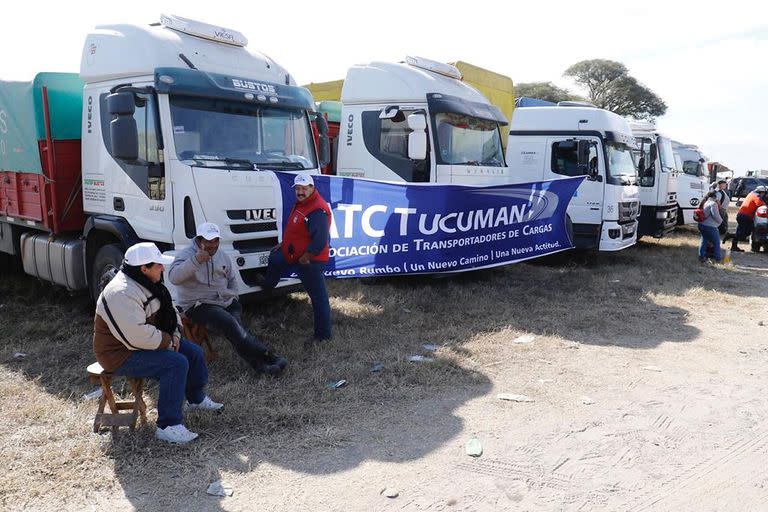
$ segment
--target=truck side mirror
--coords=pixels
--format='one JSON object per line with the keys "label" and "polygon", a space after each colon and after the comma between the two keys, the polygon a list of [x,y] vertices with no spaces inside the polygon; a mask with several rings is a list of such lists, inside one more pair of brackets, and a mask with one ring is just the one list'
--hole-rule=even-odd
{"label": "truck side mirror", "polygon": [[114,158],[131,161],[138,160],[138,132],[136,122],[133,116],[135,109],[135,102],[133,93],[128,91],[114,93],[107,96],[107,108],[109,113],[114,117],[110,123],[110,138],[111,154]]}
{"label": "truck side mirror", "polygon": [[587,140],[577,140],[577,145],[578,165],[588,166],[589,162],[590,148],[590,142]]}
{"label": "truck side mirror", "polygon": [[426,118],[424,114],[418,113],[412,113],[407,118],[408,127],[411,131],[408,137],[408,157],[412,160],[425,160],[427,155]]}
{"label": "truck side mirror", "polygon": [[330,144],[328,134],[328,126],[327,121],[322,114],[318,114],[315,121],[318,132],[318,140],[319,144],[318,153],[319,163],[320,167],[325,167],[330,161]]}
{"label": "truck side mirror", "polygon": [[577,159],[578,167],[581,173],[588,175],[591,180],[598,181],[600,177],[596,165],[590,165],[590,155],[591,143],[587,140],[576,140]]}

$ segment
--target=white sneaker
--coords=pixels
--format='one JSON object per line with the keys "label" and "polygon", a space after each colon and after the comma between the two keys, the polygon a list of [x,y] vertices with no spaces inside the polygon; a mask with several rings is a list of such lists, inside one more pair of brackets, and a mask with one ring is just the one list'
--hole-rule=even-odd
{"label": "white sneaker", "polygon": [[187,402],[188,409],[193,410],[206,410],[217,411],[223,408],[224,404],[215,402],[206,395],[200,403],[196,404],[191,403]]}
{"label": "white sneaker", "polygon": [[158,427],[156,430],[156,437],[157,439],[171,443],[180,444],[185,444],[197,438],[199,434],[189,431],[182,423],[177,425],[169,426],[162,429]]}

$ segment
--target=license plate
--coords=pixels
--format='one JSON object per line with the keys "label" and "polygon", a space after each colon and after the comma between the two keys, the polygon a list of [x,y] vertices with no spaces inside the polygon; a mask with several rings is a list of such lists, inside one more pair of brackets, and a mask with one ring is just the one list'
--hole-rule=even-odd
{"label": "license plate", "polygon": [[257,255],[258,257],[258,266],[260,267],[267,266],[269,260],[270,252],[262,252]]}

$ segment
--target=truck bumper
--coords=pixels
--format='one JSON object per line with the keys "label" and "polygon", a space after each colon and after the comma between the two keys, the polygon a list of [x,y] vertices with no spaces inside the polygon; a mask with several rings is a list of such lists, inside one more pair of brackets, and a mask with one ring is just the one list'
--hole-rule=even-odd
{"label": "truck bumper", "polygon": [[618,251],[630,247],[636,243],[637,236],[638,220],[628,222],[619,224],[617,221],[607,221],[603,222],[601,234],[599,251]]}
{"label": "truck bumper", "polygon": [[650,236],[660,238],[674,230],[677,220],[677,204],[664,206],[642,206],[639,219],[638,236]]}
{"label": "truck bumper", "polygon": [[615,221],[605,221],[601,225],[585,224],[573,224],[574,242],[574,247],[578,249],[606,251],[616,251],[624,249],[633,245],[636,243],[636,235],[638,222],[636,220],[620,224]]}

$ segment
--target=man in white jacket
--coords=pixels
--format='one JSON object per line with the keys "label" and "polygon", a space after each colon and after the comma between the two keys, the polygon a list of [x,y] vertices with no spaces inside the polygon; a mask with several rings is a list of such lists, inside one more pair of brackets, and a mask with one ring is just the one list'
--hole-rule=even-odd
{"label": "man in white jacket", "polygon": [[119,375],[155,379],[159,381],[158,414],[156,436],[160,440],[176,443],[186,443],[197,438],[198,434],[189,431],[182,423],[182,410],[185,397],[190,408],[217,410],[224,406],[213,401],[203,392],[209,378],[202,348],[182,338],[179,329],[180,321],[169,292],[162,283],[164,265],[173,261],[173,257],[163,256],[154,243],[144,242],[132,246],[127,250],[121,269],[104,289],[97,300],[94,322],[93,347],[97,360],[106,371]]}

